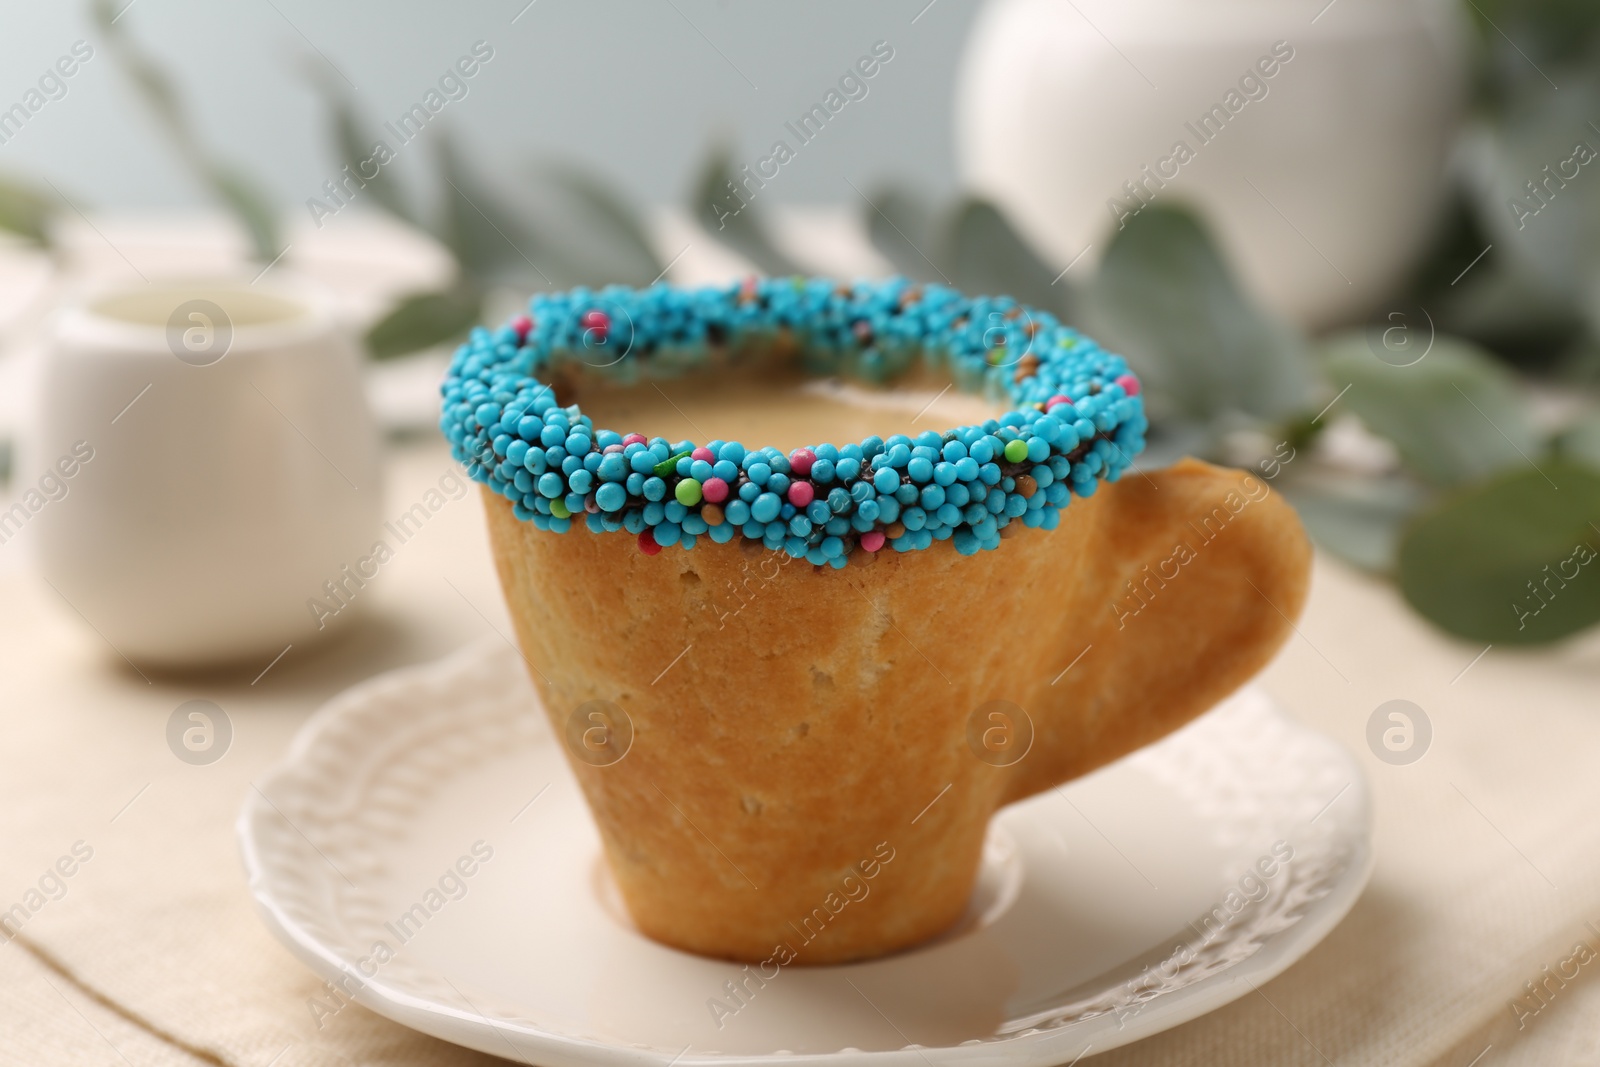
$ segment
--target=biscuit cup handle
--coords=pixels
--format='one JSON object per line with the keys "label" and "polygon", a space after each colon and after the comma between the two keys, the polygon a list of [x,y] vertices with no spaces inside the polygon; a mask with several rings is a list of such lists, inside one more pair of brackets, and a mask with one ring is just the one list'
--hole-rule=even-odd
{"label": "biscuit cup handle", "polygon": [[1012,767],[1004,801],[1017,800],[1073,779],[1167,734],[1217,704],[1262,668],[1290,634],[1308,593],[1311,547],[1295,512],[1265,480],[1251,473],[1186,459],[1170,468],[1145,474],[1130,472],[1092,510],[1094,525],[1077,585],[1062,598],[1062,664],[1081,654],[1030,710],[1034,732],[1032,751]]}

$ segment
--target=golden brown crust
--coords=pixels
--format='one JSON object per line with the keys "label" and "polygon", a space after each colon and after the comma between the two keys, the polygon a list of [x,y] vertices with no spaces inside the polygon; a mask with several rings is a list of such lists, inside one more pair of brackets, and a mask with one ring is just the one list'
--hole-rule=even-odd
{"label": "golden brown crust", "polygon": [[[1093,769],[1186,723],[1252,675],[1282,642],[1305,599],[1310,549],[1291,509],[1248,474],[1187,461],[1148,477],[1133,474],[1066,508],[1056,531],[1024,530],[993,551],[962,558],[947,543],[835,571],[702,538],[695,548],[644,556],[626,534],[546,533],[515,519],[506,500],[485,492],[497,564],[522,646],[557,734],[575,707],[594,698],[619,704],[635,726],[632,748],[620,763],[602,767],[571,761],[596,817],[615,876],[636,922],[649,936],[692,951],[747,961],[767,960],[787,947],[801,963],[833,962],[894,952],[942,931],[960,915],[970,894],[988,818],[1001,805]],[[967,746],[967,723],[975,708],[997,699],[1025,708],[1037,731],[1033,747],[1016,766],[990,767]],[[1155,574],[1142,603],[1123,584],[1148,563]],[[1185,538],[1192,558],[1160,568]]]}
{"label": "golden brown crust", "polygon": [[1100,492],[1111,500],[1082,549],[1096,563],[1075,575],[1075,589],[1062,614],[1059,649],[1069,657],[1088,647],[1089,652],[1041,695],[1036,752],[1018,766],[1006,800],[1018,799],[1089,772],[1157,739],[1218,703],[1264,666],[1291,632],[1309,592],[1311,546],[1293,508],[1256,476],[1187,459],[1146,479],[1133,474]]}

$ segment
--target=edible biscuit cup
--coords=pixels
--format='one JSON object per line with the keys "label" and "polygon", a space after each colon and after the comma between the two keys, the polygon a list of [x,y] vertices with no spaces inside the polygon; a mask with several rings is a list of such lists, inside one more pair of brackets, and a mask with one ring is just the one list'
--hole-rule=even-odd
{"label": "edible biscuit cup", "polygon": [[[690,291],[667,287],[536,296],[527,315],[463,345],[444,385],[443,429],[483,490],[499,576],[532,677],[597,822],[614,879],[639,930],[671,947],[736,961],[822,964],[869,958],[913,946],[952,926],[969,902],[988,821],[998,808],[1088,772],[1165,735],[1215,704],[1263,666],[1284,639],[1306,596],[1311,551],[1293,511],[1253,475],[1186,460],[1164,471],[1130,472],[1146,427],[1137,383],[1123,362],[1045,313],[897,279],[845,287],[826,280],[785,279]],[[873,387],[928,373],[1011,404],[1003,417],[944,431],[816,445],[786,454],[759,443],[666,441],[594,426],[580,408],[595,381],[644,387],[670,376],[747,372],[837,375]]]}

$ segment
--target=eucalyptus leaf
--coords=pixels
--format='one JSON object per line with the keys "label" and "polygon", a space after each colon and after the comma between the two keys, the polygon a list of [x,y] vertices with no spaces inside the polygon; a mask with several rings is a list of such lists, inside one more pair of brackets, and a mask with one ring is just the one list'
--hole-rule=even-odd
{"label": "eucalyptus leaf", "polygon": [[1428,484],[1440,487],[1459,486],[1511,467],[1527,466],[1544,450],[1514,378],[1480,348],[1459,340],[1437,335],[1414,364],[1395,366],[1377,358],[1364,336],[1347,334],[1328,342],[1324,349],[1326,371],[1335,388],[1349,387],[1340,404],[1356,413],[1369,430],[1393,442],[1407,466]]}
{"label": "eucalyptus leaf", "polygon": [[1499,254],[1517,261],[1519,269],[1538,279],[1539,287],[1565,301],[1581,304],[1600,267],[1600,182],[1595,181],[1593,155],[1600,147],[1600,137],[1590,125],[1600,113],[1600,78],[1590,71],[1568,71],[1561,92],[1551,92],[1548,83],[1526,84],[1505,103],[1491,135],[1474,144],[1472,182],[1482,218]]}
{"label": "eucalyptus leaf", "polygon": [[942,255],[944,242],[940,238],[935,213],[914,194],[906,190],[890,187],[875,192],[864,208],[864,220],[871,244],[902,274],[922,282],[951,282],[945,271],[932,257]]}
{"label": "eucalyptus leaf", "polygon": [[1028,305],[1053,312],[1063,319],[1070,318],[1070,299],[1065,278],[1057,283],[1058,272],[1050,268],[993,204],[985,200],[968,198],[957,205],[949,225],[947,261],[954,286],[969,294],[1009,295]]}
{"label": "eucalyptus leaf", "polygon": [[1411,271],[1410,292],[1420,298],[1434,298],[1462,282],[1470,275],[1476,277],[1480,267],[1488,267],[1505,258],[1483,254],[1493,237],[1478,213],[1478,205],[1473,191],[1464,180],[1458,179],[1452,183],[1438,209],[1428,242]]}
{"label": "eucalyptus leaf", "polygon": [[693,217],[711,237],[750,261],[759,271],[771,277],[807,273],[798,263],[776,247],[759,218],[751,199],[753,195],[747,186],[742,188],[732,168],[731,153],[725,145],[716,145],[710,152],[693,187],[691,211]]}
{"label": "eucalyptus leaf", "polygon": [[1399,553],[1399,585],[1406,598],[1419,612],[1446,631],[1474,640],[1502,644],[1534,644],[1558,640],[1600,621],[1600,473],[1586,465],[1558,459],[1543,464],[1543,471],[1517,470],[1451,495],[1414,521],[1406,531]]}
{"label": "eucalyptus leaf", "polygon": [[443,184],[443,204],[437,234],[450,250],[464,273],[481,289],[503,284],[510,286],[526,285],[535,276],[546,285],[559,284],[550,272],[560,275],[542,247],[537,248],[528,223],[505,206],[497,195],[488,190],[467,169],[446,130],[436,129],[433,149]]}
{"label": "eucalyptus leaf", "polygon": [[1418,513],[1427,496],[1415,485],[1404,479],[1367,477],[1320,471],[1288,480],[1281,486],[1285,497],[1294,505],[1313,540],[1321,547],[1355,567],[1377,574],[1391,575],[1395,570],[1401,536],[1406,523]]}
{"label": "eucalyptus leaf", "polygon": [[188,156],[194,147],[175,88],[163,70],[131,41],[124,27],[118,25],[119,5],[113,0],[95,0],[92,9],[97,26],[107,38],[125,75],[132,81],[152,113],[174,139],[181,142],[180,149]]}
{"label": "eucalyptus leaf", "polygon": [[1485,43],[1502,61],[1494,66],[1501,79],[1551,89],[1540,68],[1566,62],[1581,62],[1590,57],[1600,40],[1600,7],[1586,0],[1473,0],[1465,11],[1477,25]]}
{"label": "eucalyptus leaf", "polygon": [[94,0],[93,13],[98,26],[108,39],[113,56],[169,137],[180,160],[232,211],[247,233],[257,259],[270,261],[281,252],[276,215],[268,202],[252,183],[232,168],[216,160],[203,147],[191,127],[171,79],[153,59],[138,47],[119,22],[117,6],[110,0]]}
{"label": "eucalyptus leaf", "polygon": [[49,243],[49,223],[54,211],[54,205],[49,198],[32,188],[10,180],[0,179],[0,228],[42,246]]}
{"label": "eucalyptus leaf", "polygon": [[1583,337],[1587,326],[1581,304],[1550,287],[1518,260],[1508,257],[1498,260],[1492,252],[1453,289],[1432,299],[1418,301],[1434,313],[1438,329],[1471,340],[1508,361],[1532,369],[1550,368]]}
{"label": "eucalyptus leaf", "polygon": [[1154,415],[1163,418],[1175,415],[1206,423],[1236,412],[1271,420],[1297,412],[1306,403],[1312,376],[1303,343],[1291,329],[1264,314],[1245,296],[1207,231],[1192,213],[1179,207],[1151,205],[1117,232],[1104,256],[1084,310],[1096,339],[1125,355],[1144,380]]}
{"label": "eucalyptus leaf", "polygon": [[1557,438],[1556,446],[1558,455],[1587,464],[1600,472],[1600,413],[1591,412],[1565,429]]}
{"label": "eucalyptus leaf", "polygon": [[480,293],[472,288],[458,287],[452,290],[411,294],[403,298],[386,316],[371,327],[365,338],[368,351],[375,360],[389,359],[464,337],[481,318],[483,300]]}
{"label": "eucalyptus leaf", "polygon": [[1566,352],[1586,327],[1579,304],[1549,285],[1484,222],[1485,213],[1505,210],[1504,203],[1490,201],[1459,184],[1447,201],[1429,247],[1413,277],[1409,294],[1380,309],[1380,314],[1398,307],[1425,307],[1435,329],[1471,340],[1518,364],[1546,367]]}
{"label": "eucalyptus leaf", "polygon": [[306,63],[307,76],[330,112],[340,167],[347,168],[363,183],[361,192],[391,214],[408,222],[417,222],[393,171],[379,164],[371,178],[363,164],[372,159],[379,139],[364,133],[365,128],[347,92],[328,72],[327,64],[319,61]]}
{"label": "eucalyptus leaf", "polygon": [[257,258],[269,262],[283,250],[277,246],[278,232],[276,214],[265,198],[250,181],[236,171],[220,165],[210,165],[205,170],[209,183],[214,191],[229,207],[246,230]]}
{"label": "eucalyptus leaf", "polygon": [[561,251],[560,259],[578,276],[563,282],[596,286],[612,283],[646,287],[662,275],[664,265],[656,254],[644,225],[627,204],[595,175],[567,164],[546,168],[537,187],[541,238]]}

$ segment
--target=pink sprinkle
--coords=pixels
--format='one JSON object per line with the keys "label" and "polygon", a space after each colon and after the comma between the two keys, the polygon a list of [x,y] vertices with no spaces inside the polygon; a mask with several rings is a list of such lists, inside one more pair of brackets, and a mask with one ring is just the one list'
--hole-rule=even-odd
{"label": "pink sprinkle", "polygon": [[625,444],[615,443],[607,446],[602,450],[604,454],[619,453],[625,451]]}
{"label": "pink sprinkle", "polygon": [[1072,406],[1072,402],[1070,398],[1063,395],[1054,395],[1046,403],[1045,407],[1047,412],[1052,411],[1059,406]]}
{"label": "pink sprinkle", "polygon": [[584,313],[579,322],[584,329],[587,340],[591,334],[594,343],[602,344],[606,341],[611,320],[605,312],[597,309],[593,309]]}
{"label": "pink sprinkle", "polygon": [[694,449],[691,453],[691,459],[710,463],[715,462],[715,457],[709,448],[703,446]]}
{"label": "pink sprinkle", "polygon": [[632,444],[648,444],[647,440],[642,434],[632,433],[624,437],[622,443],[625,447]]}
{"label": "pink sprinkle", "polygon": [[650,530],[646,529],[638,535],[638,546],[641,552],[649,556],[654,556],[662,550]]}
{"label": "pink sprinkle", "polygon": [[1141,389],[1141,385],[1137,377],[1131,374],[1124,374],[1119,376],[1114,380],[1117,385],[1121,386],[1126,394],[1131,397],[1140,395]]}
{"label": "pink sprinkle", "polygon": [[726,481],[719,477],[711,477],[702,484],[702,495],[705,500],[714,503],[720,503],[727,499],[730,487]]}
{"label": "pink sprinkle", "polygon": [[512,329],[519,339],[524,339],[531,330],[534,324],[532,318],[526,315],[518,315],[512,319],[511,324]]}
{"label": "pink sprinkle", "polygon": [[809,476],[816,459],[815,453],[810,448],[802,448],[794,451],[788,456],[792,472],[802,478]]}
{"label": "pink sprinkle", "polygon": [[859,544],[865,551],[876,552],[882,548],[886,540],[885,532],[878,530],[874,530],[862,534],[859,539]]}
{"label": "pink sprinkle", "polygon": [[804,508],[811,504],[815,498],[815,488],[809,481],[795,481],[790,484],[787,491],[787,499],[798,508]]}

